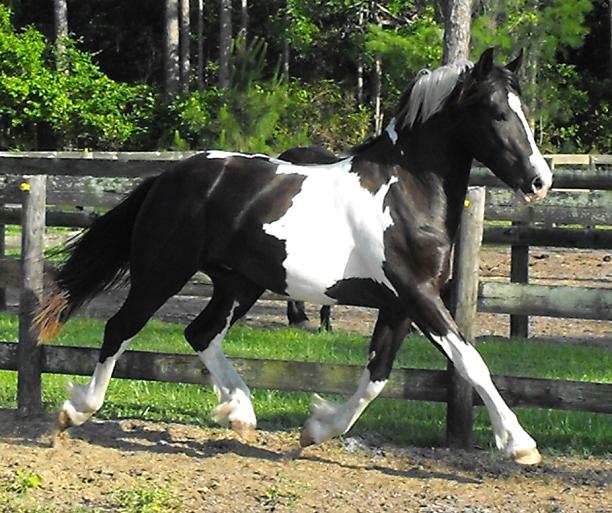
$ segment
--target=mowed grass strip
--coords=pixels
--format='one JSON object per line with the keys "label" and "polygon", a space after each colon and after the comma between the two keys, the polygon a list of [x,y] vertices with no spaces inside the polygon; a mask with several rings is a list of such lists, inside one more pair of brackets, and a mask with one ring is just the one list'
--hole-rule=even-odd
{"label": "mowed grass strip", "polygon": [[[612,360],[609,349],[595,347],[580,347],[529,341],[495,341],[479,342],[478,348],[494,374],[612,383]],[[254,358],[340,363],[364,365],[367,359],[368,337],[338,333],[314,334],[288,328],[264,330],[238,324],[226,337],[225,348],[228,356]],[[104,407],[96,416],[103,418],[138,418],[157,421],[187,422],[210,426],[210,412],[217,403],[210,387],[116,379],[111,382]],[[612,454],[612,432],[610,415],[525,408],[518,408],[517,413],[526,429],[534,436],[545,451],[575,454]],[[376,435],[394,443],[427,446],[443,446],[445,429],[445,405],[438,403],[377,399],[352,429],[351,434]],[[312,394],[279,392],[271,390],[254,390],[254,403],[261,429],[298,429],[308,416]],[[185,326],[151,321],[129,347],[135,350],[186,353],[193,353],[181,334]],[[421,337],[416,336],[406,339],[395,363],[396,367],[444,369],[447,362],[432,345]],[[71,346],[99,347],[104,323],[96,320],[76,318],[71,321],[54,343]],[[86,382],[88,378],[67,376],[45,375],[43,379],[43,400],[48,409],[57,410],[64,398],[67,381]],[[15,408],[16,372],[0,370],[0,407]],[[492,446],[493,438],[486,410],[479,407],[476,411],[476,443],[482,447]],[[0,317],[0,340],[13,341],[17,340],[17,318],[3,313]]]}

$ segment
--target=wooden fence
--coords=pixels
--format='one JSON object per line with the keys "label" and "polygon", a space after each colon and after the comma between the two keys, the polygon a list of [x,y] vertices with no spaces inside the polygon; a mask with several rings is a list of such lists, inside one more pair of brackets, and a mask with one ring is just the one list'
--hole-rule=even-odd
{"label": "wooden fence", "polygon": [[[17,287],[21,289],[20,344],[0,343],[0,369],[19,370],[18,405],[26,413],[40,408],[40,372],[90,375],[93,370],[97,352],[89,349],[52,346],[36,347],[30,316],[42,287],[42,231],[45,226],[87,226],[100,209],[112,206],[143,176],[156,174],[166,169],[185,154],[82,154],[49,153],[45,154],[0,154],[0,251],[4,239],[3,224],[22,224],[22,273],[16,260],[0,259],[0,287]],[[487,185],[486,200],[482,189],[473,190],[472,205],[481,204],[487,220],[511,221],[513,226],[484,228],[484,243],[513,245],[512,283],[477,282],[477,244],[482,235],[482,215],[462,223],[471,242],[458,247],[457,253],[464,255],[455,262],[457,283],[473,297],[458,302],[464,310],[454,312],[468,335],[475,310],[515,315],[514,334],[524,334],[526,314],[612,320],[612,289],[578,287],[551,287],[526,285],[528,265],[526,257],[531,245],[612,249],[612,230],[596,229],[596,225],[611,225],[612,172],[599,167],[612,165],[611,157],[579,156],[581,170],[556,170],[555,186],[562,190],[552,193],[545,202],[535,205],[519,205],[489,172],[480,169],[474,170],[472,182],[477,185]],[[352,392],[362,370],[357,366],[235,359],[236,367],[253,387],[348,394]],[[473,392],[450,372],[409,369],[395,369],[383,397],[449,402],[449,426],[468,426],[463,431],[447,433],[453,445],[468,446],[471,442],[471,416]],[[515,405],[612,413],[612,385],[502,376],[493,379],[510,405]],[[172,382],[207,383],[206,373],[195,356],[129,352],[119,361],[115,376],[135,379],[149,379]],[[210,297],[210,283],[192,282],[183,290],[186,294]],[[575,162],[566,156],[553,156],[551,164]],[[287,299],[267,293],[266,299]],[[585,187],[591,190],[572,191],[566,189]]]}

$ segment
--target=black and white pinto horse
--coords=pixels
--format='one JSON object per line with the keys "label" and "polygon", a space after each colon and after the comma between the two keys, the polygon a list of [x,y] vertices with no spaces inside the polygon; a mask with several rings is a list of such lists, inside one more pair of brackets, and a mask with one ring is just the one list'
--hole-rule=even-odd
{"label": "black and white pinto horse", "polygon": [[[343,159],[323,147],[310,146],[308,147],[297,147],[287,150],[279,155],[279,159],[295,164],[330,164],[338,162]],[[302,301],[295,301],[291,300],[287,302],[287,317],[290,325],[297,327],[304,327],[309,324],[309,320],[305,310],[305,303]],[[320,331],[331,331],[331,305],[323,305],[320,310]],[[319,228],[324,231],[326,228],[324,225]]]}
{"label": "black and white pinto horse", "polygon": [[[388,378],[395,355],[412,321],[453,363],[458,370],[476,389],[489,412],[497,446],[523,465],[541,461],[535,441],[528,435],[494,386],[488,368],[475,348],[465,341],[440,297],[440,286],[447,281],[450,254],[464,202],[472,159],[476,158],[528,202],[543,198],[552,184],[552,174],[536,145],[521,105],[520,91],[515,74],[520,57],[503,67],[494,63],[492,50],[485,51],[476,64],[464,62],[420,73],[407,89],[396,112],[382,135],[355,149],[350,156],[330,165],[301,166],[265,156],[209,151],[181,162],[173,169],[140,184],[123,202],[100,218],[69,247],[69,258],[62,266],[37,317],[41,338],[51,337],[80,305],[129,273],[130,290],[124,304],[106,324],[99,360],[89,385],[74,386],[59,415],[60,429],[81,424],[101,407],[115,363],[150,317],[200,269],[211,277],[215,292],[204,310],[185,328],[185,336],[208,370],[220,401],[213,418],[241,432],[257,426],[248,387],[223,353],[222,342],[229,328],[249,310],[265,289],[318,304],[345,304],[378,308],[379,314],[370,345],[369,360],[354,394],[344,403],[336,404],[317,398],[301,433],[301,446],[319,443],[348,431],[371,401],[379,395]],[[327,230],[318,229],[323,220]]]}

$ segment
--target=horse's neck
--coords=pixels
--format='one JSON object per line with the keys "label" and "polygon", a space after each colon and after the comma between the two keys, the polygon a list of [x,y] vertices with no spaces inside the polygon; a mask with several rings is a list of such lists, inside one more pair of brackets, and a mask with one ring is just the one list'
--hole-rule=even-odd
{"label": "horse's neck", "polygon": [[424,185],[418,193],[426,195],[431,207],[431,213],[433,217],[444,220],[450,240],[453,240],[459,223],[467,188],[472,158],[462,148],[455,138],[451,136],[448,126],[442,118],[412,130],[401,133],[396,144],[399,156],[400,180],[411,181],[416,180]]}

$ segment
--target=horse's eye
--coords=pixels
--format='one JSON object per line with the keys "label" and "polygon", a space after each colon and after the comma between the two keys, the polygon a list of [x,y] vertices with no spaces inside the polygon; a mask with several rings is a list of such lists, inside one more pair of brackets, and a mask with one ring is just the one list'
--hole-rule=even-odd
{"label": "horse's eye", "polygon": [[494,120],[499,121],[505,121],[508,119],[506,113],[502,111],[495,111],[493,115]]}

